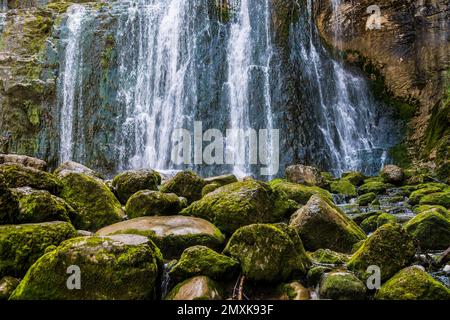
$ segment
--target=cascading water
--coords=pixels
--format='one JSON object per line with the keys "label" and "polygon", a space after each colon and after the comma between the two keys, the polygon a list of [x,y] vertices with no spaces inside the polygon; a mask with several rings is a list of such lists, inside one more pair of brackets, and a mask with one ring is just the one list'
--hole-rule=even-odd
{"label": "cascading water", "polygon": [[[82,33],[82,23],[86,13],[85,7],[81,5],[72,5],[68,10],[67,20],[66,24],[68,33],[66,39],[64,58],[64,62],[61,66],[60,73],[59,94],[60,116],[60,161],[62,162],[73,159],[74,143],[74,131],[75,113],[77,109],[81,110],[82,99],[76,99],[76,94],[79,90],[81,96],[82,83],[81,74],[79,71],[82,66],[81,55],[82,46],[80,44]],[[79,106],[75,106],[78,101]]]}
{"label": "cascading water", "polygon": [[2,32],[4,27],[5,22],[8,9],[8,1],[6,0],[1,0],[0,7],[0,32]]}
{"label": "cascading water", "polygon": [[[346,171],[357,170],[370,174],[377,173],[386,160],[387,154],[387,149],[395,144],[395,134],[389,136],[386,131],[393,127],[390,122],[389,115],[383,115],[383,107],[377,103],[371,94],[364,77],[347,69],[341,61],[333,59],[320,42],[314,23],[312,15],[312,0],[307,0],[307,12],[304,13],[291,35],[291,43],[297,52],[292,59],[294,64],[299,64],[305,77],[309,82],[305,89],[311,93],[309,97],[312,109],[316,112],[317,126],[324,142],[321,150],[326,153],[321,156],[327,158],[327,168],[335,174],[339,175]],[[304,25],[308,28],[308,32],[304,33]],[[334,31],[339,32],[338,26]]]}

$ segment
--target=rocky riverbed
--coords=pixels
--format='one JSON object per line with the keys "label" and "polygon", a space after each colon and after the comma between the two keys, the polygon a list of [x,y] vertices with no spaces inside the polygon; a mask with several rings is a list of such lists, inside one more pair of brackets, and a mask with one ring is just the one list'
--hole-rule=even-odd
{"label": "rocky riverbed", "polygon": [[405,170],[391,165],[385,166],[379,176],[367,177],[357,172],[348,172],[339,179],[313,168],[300,165],[289,166],[285,178],[264,182],[249,177],[239,181],[234,175],[204,178],[191,171],[182,171],[170,176],[150,169],[123,172],[108,181],[100,174],[76,162],[66,162],[52,172],[46,170],[46,162],[25,156],[1,155],[0,170],[0,299],[251,299],[291,299],[295,300],[328,299],[450,299],[449,279],[450,215],[450,186],[434,178],[432,172],[420,170]]}

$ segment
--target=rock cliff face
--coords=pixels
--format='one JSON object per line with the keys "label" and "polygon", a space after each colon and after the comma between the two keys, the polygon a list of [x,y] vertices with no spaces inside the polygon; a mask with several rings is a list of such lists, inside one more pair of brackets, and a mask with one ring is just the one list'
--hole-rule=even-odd
{"label": "rock cliff face", "polygon": [[369,0],[355,1],[341,1],[321,0],[314,3],[317,25],[321,35],[328,45],[344,55],[348,61],[362,67],[372,80],[375,93],[387,100],[395,107],[399,117],[409,121],[406,147],[415,160],[430,161],[439,166],[442,176],[448,175],[450,134],[449,129],[450,63],[450,6],[446,0],[381,0],[376,2],[380,9],[380,29],[367,27],[367,22],[374,12],[367,8],[375,3]]}

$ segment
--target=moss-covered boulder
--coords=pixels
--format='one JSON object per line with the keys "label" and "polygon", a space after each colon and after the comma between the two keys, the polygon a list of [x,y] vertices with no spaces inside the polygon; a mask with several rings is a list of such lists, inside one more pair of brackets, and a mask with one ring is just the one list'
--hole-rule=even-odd
{"label": "moss-covered boulder", "polygon": [[222,290],[216,282],[209,278],[205,276],[198,276],[193,278],[188,279],[174,287],[165,298],[165,300],[218,300],[222,299]]}
{"label": "moss-covered boulder", "polygon": [[0,226],[0,277],[7,276],[22,277],[28,269],[39,257],[43,255],[47,247],[54,245],[58,245],[65,240],[76,236],[76,231],[72,225],[66,222],[50,222],[46,223],[13,225],[8,225]]}
{"label": "moss-covered boulder", "polygon": [[178,262],[170,269],[169,274],[171,281],[179,282],[195,276],[203,275],[215,280],[229,280],[234,278],[239,270],[239,262],[236,260],[227,256],[220,254],[210,248],[203,246],[195,246],[186,249],[181,256]]}
{"label": "moss-covered boulder", "polygon": [[384,166],[380,173],[380,175],[384,182],[387,183],[391,184],[400,185],[404,180],[404,174],[403,169],[395,165],[388,165]]}
{"label": "moss-covered boulder", "polygon": [[288,198],[295,201],[299,204],[305,205],[311,197],[311,196],[315,194],[319,194],[329,199],[329,200],[333,200],[332,195],[326,190],[319,187],[311,186],[307,186],[290,182],[283,179],[276,179],[269,182],[269,184],[273,189],[281,191],[285,193]]}
{"label": "moss-covered boulder", "polygon": [[121,222],[101,229],[96,234],[103,236],[115,234],[135,234],[147,236],[160,248],[165,258],[174,257],[179,257],[185,249],[192,246],[201,245],[209,247],[213,249],[220,249],[225,241],[224,235],[212,224],[205,220],[199,218],[180,216],[153,216],[151,217],[143,217]]}
{"label": "moss-covered boulder", "polygon": [[368,211],[370,212],[361,213],[354,216],[352,216],[352,220],[356,223],[361,226],[361,223],[368,218],[373,216],[377,216],[384,212],[380,211]]}
{"label": "moss-covered boulder", "polygon": [[[154,298],[158,275],[162,262],[162,257],[157,247],[145,237],[134,235],[122,235],[107,237],[84,237],[67,240],[54,250],[45,254],[30,268],[25,277],[13,293],[11,297],[12,300],[42,299],[49,300],[101,300],[126,299],[133,300]],[[76,290],[68,290],[67,286],[68,278],[73,271],[67,269],[72,266],[79,266],[81,288]]]}
{"label": "moss-covered boulder", "polygon": [[302,165],[293,165],[287,167],[285,171],[286,179],[290,182],[296,183],[297,184],[301,184],[309,186],[314,186],[325,187],[326,182],[321,174],[320,170],[314,167]]}
{"label": "moss-covered boulder", "polygon": [[238,182],[238,180],[236,176],[232,174],[228,174],[224,175],[206,178],[204,179],[205,183],[210,184],[217,184],[221,186],[222,186],[233,183]]}
{"label": "moss-covered boulder", "polygon": [[364,300],[366,297],[366,287],[364,283],[360,280],[353,274],[348,272],[332,272],[324,275],[321,280],[319,288],[319,293],[321,298],[337,300]]}
{"label": "moss-covered boulder", "polygon": [[185,198],[180,198],[175,194],[163,193],[158,191],[146,190],[141,190],[130,197],[126,205],[125,210],[129,218],[134,218],[148,216],[177,215],[183,208],[187,207],[187,202]]}
{"label": "moss-covered boulder", "polygon": [[367,177],[363,174],[360,172],[345,172],[347,173],[343,173],[342,178],[347,180],[351,183],[356,186],[361,186],[364,182],[364,181]]}
{"label": "moss-covered boulder", "polygon": [[77,229],[95,231],[104,226],[109,225],[122,220],[124,215],[120,202],[115,197],[108,187],[100,180],[82,173],[71,172],[67,171],[63,171],[58,175],[63,187],[60,196],[78,213],[72,222]]}
{"label": "moss-covered boulder", "polygon": [[375,295],[375,299],[380,300],[450,300],[450,290],[419,267],[415,266],[411,266],[400,271],[388,281],[382,285]]}
{"label": "moss-covered boulder", "polygon": [[450,209],[450,192],[448,191],[446,192],[440,192],[428,194],[422,197],[420,201],[421,206],[422,205],[437,205],[442,206],[448,209]]}
{"label": "moss-covered boulder", "polygon": [[256,223],[271,223],[281,221],[284,217],[288,217],[297,208],[297,204],[287,198],[282,192],[273,189],[267,184],[263,182],[254,180],[248,180],[241,182],[233,183],[222,187],[213,192],[208,194],[200,200],[193,203],[181,212],[182,215],[199,217],[208,220],[218,227],[221,231],[230,234],[240,227],[243,226]]}
{"label": "moss-covered boulder", "polygon": [[112,181],[112,185],[115,190],[119,200],[122,204],[126,204],[128,200],[132,195],[141,190],[157,190],[161,182],[161,177],[157,171],[151,170],[141,169],[143,170],[132,170],[123,172],[117,175]]}
{"label": "moss-covered boulder", "polygon": [[368,233],[372,233],[373,232],[377,229],[378,225],[378,216],[382,214],[382,213],[377,214],[379,215],[372,215],[363,220],[360,224],[361,229],[365,231],[364,232]]}
{"label": "moss-covered boulder", "polygon": [[166,193],[174,193],[179,196],[183,197],[187,199],[189,203],[199,200],[202,196],[202,189],[206,184],[205,180],[192,171],[183,171],[178,173],[172,178],[165,182],[161,187],[160,191]]}
{"label": "moss-covered boulder", "polygon": [[426,195],[439,192],[441,191],[441,189],[437,187],[429,186],[431,187],[423,188],[419,189],[412,192],[409,196],[409,200],[408,202],[413,205],[415,205],[419,204],[421,199]]}
{"label": "moss-covered boulder", "polygon": [[377,228],[385,224],[398,222],[397,221],[397,217],[392,214],[382,212],[377,218]]}
{"label": "moss-covered boulder", "polygon": [[436,208],[434,208],[422,212],[406,223],[405,226],[406,231],[418,242],[421,249],[424,250],[437,250],[441,249],[444,250],[450,247],[450,214]]}
{"label": "moss-covered boulder", "polygon": [[2,164],[0,167],[0,176],[3,177],[7,187],[11,188],[30,187],[39,190],[46,190],[52,193],[57,195],[61,189],[61,185],[56,176],[47,172],[36,169],[31,167],[27,167],[20,164]]}
{"label": "moss-covered boulder", "polygon": [[335,181],[330,184],[330,191],[333,193],[341,195],[348,197],[356,197],[357,195],[357,191],[355,186],[349,181],[345,179],[340,179]]}
{"label": "moss-covered boulder", "polygon": [[56,175],[60,175],[63,171],[70,172],[78,173],[82,173],[89,176],[103,180],[105,178],[100,173],[93,170],[79,163],[72,161],[67,161],[57,166],[59,167],[55,169],[54,174]]}
{"label": "moss-covered boulder", "polygon": [[333,250],[325,249],[319,249],[312,253],[310,256],[313,261],[320,264],[325,264],[342,265],[346,263],[349,259],[348,255],[332,251]]}
{"label": "moss-covered boulder", "polygon": [[213,192],[214,191],[223,186],[217,183],[211,183],[206,185],[205,185],[202,190],[202,198],[209,193]]}
{"label": "moss-covered boulder", "polygon": [[409,264],[414,257],[416,250],[412,239],[405,231],[400,224],[387,224],[382,226],[375,231],[353,255],[347,265],[349,270],[355,271],[362,279],[366,279],[371,274],[367,274],[367,268],[373,264],[381,268],[381,280],[385,281],[391,277],[397,272]]}
{"label": "moss-covered boulder", "polygon": [[383,182],[377,181],[373,181],[371,182],[367,182],[362,185],[359,189],[359,193],[361,194],[370,193],[380,194],[385,192],[388,189],[389,185]]}
{"label": "moss-covered boulder", "polygon": [[231,256],[239,261],[244,275],[249,279],[257,281],[282,281],[298,274],[306,274],[310,264],[309,258],[304,250],[302,243],[296,231],[283,224],[272,225],[268,224],[255,224],[240,228],[231,237],[223,253]]}
{"label": "moss-covered boulder", "polygon": [[313,195],[307,204],[292,215],[290,225],[297,230],[301,238],[306,249],[310,251],[314,251],[322,248],[326,248],[340,252],[350,252],[355,243],[366,238],[366,236],[362,230],[337,207],[329,200],[319,195]]}
{"label": "moss-covered boulder", "polygon": [[15,277],[6,276],[0,279],[0,301],[4,300],[8,300],[12,293],[19,284],[19,279],[13,278]]}
{"label": "moss-covered boulder", "polygon": [[369,193],[367,193],[363,194],[357,198],[357,202],[359,206],[366,206],[373,202],[375,200],[377,196],[375,193],[371,192]]}
{"label": "moss-covered boulder", "polygon": [[332,267],[328,266],[314,266],[308,271],[307,276],[307,281],[309,286],[311,287],[315,287],[319,284],[321,280],[324,275],[325,274],[332,271]]}
{"label": "moss-covered boulder", "polygon": [[277,291],[280,293],[279,300],[310,300],[311,298],[310,290],[306,288],[298,281],[292,281],[292,282],[280,285]]}
{"label": "moss-covered boulder", "polygon": [[27,155],[7,154],[0,154],[0,164],[10,163],[11,164],[20,164],[27,167],[31,167],[39,170],[46,171],[47,169],[47,163],[44,161],[33,157],[25,156]]}
{"label": "moss-covered boulder", "polygon": [[12,199],[12,203],[18,204],[15,211],[5,210],[0,212],[0,224],[12,224],[33,223],[57,221],[64,221],[71,222],[70,218],[76,216],[76,211],[62,199],[50,194],[48,191],[42,190],[35,190],[28,187],[23,187],[21,188],[10,189]]}

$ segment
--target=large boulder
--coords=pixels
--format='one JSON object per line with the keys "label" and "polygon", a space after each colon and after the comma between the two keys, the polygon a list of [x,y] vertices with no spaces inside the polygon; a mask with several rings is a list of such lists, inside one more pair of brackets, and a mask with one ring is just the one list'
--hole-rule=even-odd
{"label": "large boulder", "polygon": [[55,175],[60,175],[63,171],[68,172],[78,173],[82,173],[89,176],[100,179],[101,179],[105,178],[99,173],[79,163],[72,161],[66,161],[58,166],[58,167],[54,172]]}
{"label": "large boulder", "polygon": [[322,248],[326,248],[340,252],[351,252],[353,245],[359,241],[365,239],[366,235],[358,226],[358,225],[349,218],[329,200],[319,195],[313,195],[307,204],[292,215],[290,225],[297,230],[301,238],[306,249],[310,251],[314,251]]}
{"label": "large boulder", "polygon": [[366,298],[366,287],[364,283],[360,280],[353,274],[348,272],[332,272],[324,275],[321,279],[319,293],[321,298],[331,299],[336,300],[362,300]]}
{"label": "large boulder", "polygon": [[170,267],[169,276],[170,280],[176,283],[195,276],[203,275],[215,280],[229,280],[234,278],[239,270],[239,262],[236,260],[227,256],[220,254],[209,248],[204,246],[194,246],[186,249],[181,256],[178,262],[171,268]]}
{"label": "large boulder", "polygon": [[357,191],[355,186],[349,181],[345,179],[341,179],[331,182],[330,187],[330,191],[333,193],[337,194],[342,195],[349,198],[358,196],[357,195]]}
{"label": "large boulder", "polygon": [[248,180],[241,182],[233,183],[222,187],[207,195],[200,200],[193,203],[181,212],[182,215],[193,216],[199,217],[210,221],[222,231],[230,234],[240,227],[255,223],[269,223],[278,222],[285,217],[288,216],[296,209],[297,205],[292,201],[286,198],[284,193],[274,190],[266,183],[254,180]]}
{"label": "large boulder", "polygon": [[360,194],[371,193],[380,194],[385,192],[389,188],[389,184],[383,183],[385,182],[375,181],[365,182],[361,187],[360,185],[359,192]]}
{"label": "large boulder", "polygon": [[0,167],[0,176],[3,177],[7,187],[12,188],[29,187],[40,190],[46,190],[54,194],[58,194],[61,189],[61,185],[56,176],[47,172],[36,169],[31,167],[27,167],[20,164],[2,164]]}
{"label": "large boulder", "polygon": [[205,180],[192,171],[183,171],[178,173],[172,178],[165,182],[161,187],[160,191],[166,193],[174,193],[179,196],[183,197],[187,199],[189,203],[201,199],[202,195],[202,189],[206,184]]}
{"label": "large boulder", "polygon": [[97,230],[102,227],[115,223],[122,220],[124,215],[120,202],[115,197],[108,187],[100,180],[86,174],[67,171],[63,171],[58,174],[63,187],[60,196],[78,213],[72,222],[77,229],[93,231]]}
{"label": "large boulder", "polygon": [[333,200],[333,196],[326,190],[319,187],[311,186],[307,186],[290,182],[283,179],[275,179],[271,181],[270,180],[269,184],[273,189],[284,192],[288,198],[295,201],[299,204],[305,205],[311,197],[311,196],[315,194],[319,194],[329,199],[329,200]]}
{"label": "large boulder", "polygon": [[404,179],[404,174],[403,169],[395,165],[385,165],[380,173],[380,175],[384,181],[382,182],[398,185],[402,183]]}
{"label": "large boulder", "polygon": [[23,155],[9,154],[0,154],[0,164],[10,163],[11,164],[20,164],[27,167],[31,167],[40,170],[45,171],[47,168],[47,164],[45,161],[35,158]]}
{"label": "large boulder", "polygon": [[375,295],[375,299],[380,300],[450,300],[450,290],[441,283],[417,266],[411,266],[400,271],[388,281],[382,285]]}
{"label": "large boulder", "polygon": [[362,279],[368,278],[367,267],[374,265],[379,267],[381,271],[381,280],[385,281],[391,277],[397,272],[409,264],[414,257],[416,250],[412,239],[400,224],[387,224],[382,226],[375,231],[353,255],[347,265],[349,270],[355,271]]}
{"label": "large boulder", "polygon": [[[49,300],[77,300],[150,299],[155,297],[155,290],[162,263],[162,257],[157,247],[146,237],[134,235],[121,235],[108,237],[81,237],[66,241],[54,250],[50,251],[43,256],[30,268],[25,277],[13,293],[10,299],[15,300],[38,300],[42,299]],[[79,267],[81,288],[76,290],[68,290],[67,285],[72,266]]]}
{"label": "large boulder", "polygon": [[363,184],[365,179],[367,178],[365,175],[360,172],[357,172],[354,171],[350,172],[346,172],[342,174],[342,178],[347,180],[351,183],[356,186],[359,186]]}
{"label": "large boulder", "polygon": [[113,179],[112,184],[121,203],[125,204],[132,195],[141,190],[157,190],[161,182],[161,177],[158,172],[152,170],[142,169],[140,170],[132,170],[123,172],[119,174]]}
{"label": "large boulder", "polygon": [[70,222],[71,218],[75,217],[76,213],[73,208],[62,199],[51,194],[47,191],[43,190],[35,190],[28,187],[23,187],[21,188],[9,189],[10,197],[10,206],[14,203],[16,204],[15,210],[2,210],[0,213],[0,224],[10,224],[33,223],[57,221],[65,221]]}
{"label": "large boulder", "polygon": [[409,196],[409,200],[408,202],[413,205],[415,205],[419,204],[421,200],[424,196],[429,194],[441,192],[441,188],[433,186],[426,186],[428,187],[418,189],[413,191]]}
{"label": "large boulder", "polygon": [[147,236],[154,241],[157,246],[161,249],[165,258],[172,257],[178,257],[186,248],[197,245],[203,245],[215,249],[219,249],[225,241],[225,238],[218,228],[207,221],[198,218],[181,216],[154,216],[152,217],[143,217],[121,222],[104,228],[98,231],[97,234],[103,236],[115,234],[135,234]]}
{"label": "large boulder", "polygon": [[175,215],[179,213],[183,208],[187,206],[187,202],[185,198],[180,198],[175,194],[163,193],[158,191],[146,190],[141,190],[130,197],[126,205],[125,210],[129,218],[135,218],[145,216],[152,216]]}
{"label": "large boulder", "polygon": [[32,224],[10,225],[0,226],[0,277],[7,275],[9,276],[22,277],[28,269],[39,257],[43,255],[47,247],[54,245],[58,245],[65,240],[76,236],[76,231],[72,225],[66,222],[50,222],[48,223]]}
{"label": "large boulder", "polygon": [[326,185],[326,182],[324,178],[321,174],[320,170],[314,167],[302,165],[293,165],[286,168],[285,173],[287,180],[294,183],[307,185],[308,186],[317,186],[322,187]]}
{"label": "large boulder", "polygon": [[218,300],[222,299],[221,289],[216,282],[205,276],[199,276],[192,278],[188,279],[174,287],[165,298],[165,300]]}
{"label": "large boulder", "polygon": [[280,224],[273,225],[267,224],[255,224],[240,228],[231,237],[223,253],[231,256],[239,261],[244,275],[249,279],[257,281],[281,281],[297,275],[305,275],[309,267],[311,262],[304,249],[301,241],[296,231],[286,225]]}
{"label": "large boulder", "polygon": [[447,191],[428,194],[421,198],[420,203],[420,205],[435,205],[442,206],[448,209],[450,209],[450,190]]}
{"label": "large boulder", "polygon": [[377,197],[377,196],[375,193],[371,192],[363,194],[357,198],[357,202],[359,206],[366,206],[372,203]]}
{"label": "large boulder", "polygon": [[432,209],[427,210],[420,213],[405,224],[405,229],[414,239],[418,241],[421,249],[426,250],[444,250],[450,246],[450,214],[433,207]]}

